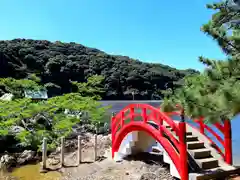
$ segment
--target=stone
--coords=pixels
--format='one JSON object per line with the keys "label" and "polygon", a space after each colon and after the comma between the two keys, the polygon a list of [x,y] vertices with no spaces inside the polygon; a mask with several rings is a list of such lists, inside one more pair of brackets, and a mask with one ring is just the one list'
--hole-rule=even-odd
{"label": "stone", "polygon": [[55,166],[59,164],[60,164],[60,159],[50,158],[47,159],[47,164],[50,166]]}
{"label": "stone", "polygon": [[16,160],[13,156],[7,154],[3,155],[0,159],[0,169],[7,169],[15,165],[16,165]]}
{"label": "stone", "polygon": [[35,152],[30,150],[25,150],[24,152],[20,154],[20,155],[17,159],[17,163],[18,165],[22,165],[27,163],[33,160],[35,156]]}
{"label": "stone", "polygon": [[12,126],[10,129],[10,133],[15,135],[16,134],[20,133],[25,130],[23,127],[19,126]]}
{"label": "stone", "polygon": [[158,178],[159,177],[155,174],[151,173],[147,173],[143,174],[140,178],[140,180],[157,180]]}

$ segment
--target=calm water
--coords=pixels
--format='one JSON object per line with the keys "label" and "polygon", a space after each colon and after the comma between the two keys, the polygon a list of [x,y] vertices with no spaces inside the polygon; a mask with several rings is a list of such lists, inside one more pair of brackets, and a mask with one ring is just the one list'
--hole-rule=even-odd
{"label": "calm water", "polygon": [[[240,114],[239,116],[234,118],[232,121],[232,130],[233,148],[233,161],[234,165],[240,165]],[[159,107],[161,103],[161,101],[102,101],[103,105],[110,105],[113,107],[109,110],[112,112],[117,112],[119,111],[126,106],[132,103],[143,103],[151,105],[155,107]],[[212,127],[216,132],[220,132],[217,129],[213,127]],[[219,134],[221,133],[217,133]],[[217,142],[216,140],[215,142]],[[219,144],[218,142],[217,144]]]}

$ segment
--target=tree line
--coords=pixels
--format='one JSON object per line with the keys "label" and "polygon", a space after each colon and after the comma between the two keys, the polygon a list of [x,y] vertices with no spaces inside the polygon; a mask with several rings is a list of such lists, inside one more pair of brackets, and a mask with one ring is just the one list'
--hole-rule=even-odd
{"label": "tree line", "polygon": [[86,82],[88,77],[95,75],[100,75],[104,77],[103,82],[103,91],[101,94],[101,98],[105,100],[119,100],[132,99],[132,93],[134,93],[135,99],[158,99],[162,98],[161,90],[167,89],[165,87],[175,88],[180,86],[182,82],[181,81],[186,75],[199,73],[193,69],[179,70],[165,65],[153,63],[145,63],[138,60],[135,60],[126,56],[110,55],[94,48],[90,48],[76,43],[51,42],[44,40],[18,39],[13,40],[5,41],[0,41],[0,77],[11,77],[17,79],[23,79],[34,73],[41,79],[40,83],[46,85],[50,97],[76,91],[76,86],[70,82],[72,81],[81,82]]}

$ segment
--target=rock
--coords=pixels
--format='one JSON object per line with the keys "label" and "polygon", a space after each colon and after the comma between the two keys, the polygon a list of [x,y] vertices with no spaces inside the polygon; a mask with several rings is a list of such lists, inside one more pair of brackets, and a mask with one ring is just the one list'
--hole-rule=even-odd
{"label": "rock", "polygon": [[111,134],[107,134],[109,135],[102,136],[101,141],[103,142],[101,143],[107,144],[111,144]]}
{"label": "rock", "polygon": [[13,156],[7,154],[3,155],[0,159],[0,169],[7,169],[15,165],[16,165],[16,160]]}
{"label": "rock", "polygon": [[60,163],[60,159],[50,158],[47,159],[47,164],[50,166],[55,166],[59,164]]}
{"label": "rock", "polygon": [[14,95],[10,93],[6,93],[0,97],[0,100],[7,101],[11,101],[13,99]]}
{"label": "rock", "polygon": [[56,154],[61,152],[61,147],[57,147],[55,152]]}
{"label": "rock", "polygon": [[99,127],[98,132],[98,134],[104,134],[109,133],[109,128],[110,128],[108,123],[104,123],[103,126]]}
{"label": "rock", "polygon": [[17,161],[18,165],[22,165],[27,163],[33,160],[35,156],[35,152],[30,150],[25,150],[24,152],[20,154],[20,155],[17,159]]}
{"label": "rock", "polygon": [[140,178],[140,180],[157,180],[158,178],[159,177],[155,174],[151,173],[145,173],[147,174],[143,174]]}
{"label": "rock", "polygon": [[14,135],[18,134],[19,133],[20,133],[25,130],[23,127],[19,126],[12,126],[10,129],[10,133]]}

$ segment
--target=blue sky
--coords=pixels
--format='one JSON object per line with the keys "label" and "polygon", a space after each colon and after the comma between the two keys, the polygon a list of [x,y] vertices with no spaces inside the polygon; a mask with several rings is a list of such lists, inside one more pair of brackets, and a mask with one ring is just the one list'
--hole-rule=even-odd
{"label": "blue sky", "polygon": [[198,61],[198,56],[202,55],[211,58],[221,59],[225,57],[215,42],[200,31],[200,26],[210,19],[212,11],[205,9],[205,4],[213,1],[211,0],[144,0],[1,0],[0,5],[0,40],[8,40],[16,38],[26,38],[41,39],[53,41],[59,40],[63,42],[76,42],[91,47],[97,48],[111,54],[116,54],[125,55],[147,62],[152,62],[166,64],[180,69],[191,68],[202,70],[203,66]]}

